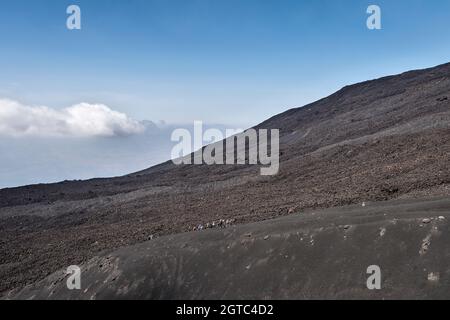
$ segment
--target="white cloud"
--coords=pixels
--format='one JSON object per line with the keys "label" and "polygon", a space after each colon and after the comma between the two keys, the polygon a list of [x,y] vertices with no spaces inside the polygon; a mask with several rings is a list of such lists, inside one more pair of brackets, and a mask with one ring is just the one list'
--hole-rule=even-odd
{"label": "white cloud", "polygon": [[0,99],[0,135],[15,136],[74,136],[78,137],[101,136],[120,136],[140,133],[145,130],[145,126],[140,122],[132,119],[125,114],[115,111],[104,105],[100,104],[94,104],[82,103],[66,108],[58,110],[43,106],[29,106],[23,105],[15,101],[7,99]]}

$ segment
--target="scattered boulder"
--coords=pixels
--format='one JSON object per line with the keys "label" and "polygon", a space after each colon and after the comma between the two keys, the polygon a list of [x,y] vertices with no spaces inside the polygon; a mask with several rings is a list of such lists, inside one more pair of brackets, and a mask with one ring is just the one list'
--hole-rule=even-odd
{"label": "scattered boulder", "polygon": [[431,244],[431,235],[429,235],[424,239],[423,239],[421,247],[419,251],[420,256],[421,255],[424,255],[428,250]]}
{"label": "scattered boulder", "polygon": [[428,281],[435,282],[439,281],[439,273],[431,272],[428,275]]}
{"label": "scattered boulder", "polygon": [[[209,222],[204,225],[200,224],[197,226],[192,228],[192,231],[200,231],[206,229],[221,227],[219,228],[225,228],[233,224],[236,220],[234,219],[229,219],[223,220],[225,219],[219,219],[221,220]],[[188,230],[191,230],[191,227],[189,227]]]}

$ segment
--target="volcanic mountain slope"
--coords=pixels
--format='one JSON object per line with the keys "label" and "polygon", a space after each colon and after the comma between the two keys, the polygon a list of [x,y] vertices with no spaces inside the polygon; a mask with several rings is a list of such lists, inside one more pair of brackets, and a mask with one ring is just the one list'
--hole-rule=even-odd
{"label": "volcanic mountain slope", "polygon": [[[59,270],[43,280],[7,295],[5,299],[364,299],[450,299],[450,223],[450,199],[421,200],[395,200],[334,208],[309,211],[269,220],[224,228],[170,235],[96,256],[81,266],[81,290],[67,290],[65,269]],[[371,272],[367,272],[368,267],[375,265],[380,268],[380,290],[367,290],[367,280]]]}
{"label": "volcanic mountain slope", "polygon": [[447,196],[450,192],[449,152],[450,114],[450,63],[430,69],[409,72],[349,86],[324,99],[301,108],[291,109],[260,124],[257,128],[280,128],[280,172],[274,176],[259,176],[259,167],[244,165],[187,165],[177,166],[168,162],[138,173],[116,178],[66,182],[0,190],[0,292],[32,283],[61,268],[88,260],[103,250],[139,243],[152,238],[191,230],[193,226],[223,219],[232,219],[237,223],[252,222],[322,207],[334,207],[370,201],[437,196]]}

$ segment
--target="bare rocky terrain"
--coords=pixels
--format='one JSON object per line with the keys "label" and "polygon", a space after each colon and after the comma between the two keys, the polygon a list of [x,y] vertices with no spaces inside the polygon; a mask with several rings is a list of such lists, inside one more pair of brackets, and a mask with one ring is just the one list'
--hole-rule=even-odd
{"label": "bare rocky terrain", "polygon": [[[166,236],[97,256],[82,265],[82,290],[67,290],[65,270],[59,270],[45,279],[18,291],[14,291],[4,298],[37,299],[450,299],[450,251],[447,246],[450,241],[450,198],[437,198],[428,200],[399,200],[369,203],[322,210],[312,210],[266,221]],[[368,277],[367,268],[373,264],[381,267],[381,290],[367,290],[366,283]]]}
{"label": "bare rocky terrain", "polygon": [[[256,232],[259,226],[278,225],[272,220],[259,224],[248,224],[279,217],[295,215],[310,210],[378,202],[397,199],[415,204],[414,200],[445,199],[450,193],[449,151],[450,115],[450,63],[429,69],[414,71],[348,86],[328,97],[304,107],[291,109],[260,124],[256,128],[280,128],[280,173],[274,176],[260,176],[258,166],[240,165],[177,165],[167,162],[144,171],[117,178],[73,181],[0,190],[0,292],[15,291],[39,281],[69,265],[86,263],[118,248],[134,245],[140,246],[157,246],[158,240],[176,234],[193,242],[202,240],[205,232],[212,235],[211,245],[222,246],[224,237],[234,237],[217,230],[190,232],[194,227],[223,219]],[[423,238],[424,228],[415,228],[416,222],[398,231],[410,233],[383,241],[384,249],[397,246],[400,240],[412,253]],[[438,254],[440,273],[448,292],[448,239],[442,236]],[[422,287],[408,287],[410,297],[436,297],[444,291],[424,291]],[[346,263],[362,257],[359,250],[345,251],[343,246],[339,262]],[[297,298],[309,295],[306,287],[272,296]],[[310,261],[318,266],[328,262],[318,251],[308,252]],[[180,297],[184,291],[168,293],[162,292],[147,295],[135,293],[137,297]],[[191,297],[233,297],[226,293],[205,292]],[[365,241],[367,246],[376,239],[370,236],[365,240],[362,233],[353,241]],[[324,288],[323,294],[311,291],[311,297],[334,296]],[[334,222],[325,215],[320,226],[325,229]],[[399,262],[416,265],[417,254]],[[269,241],[275,254],[281,243]],[[155,247],[153,253],[155,259],[165,253]],[[264,272],[275,272],[276,265],[268,265]],[[433,208],[425,206],[417,220]],[[328,239],[331,245],[338,234],[336,230]],[[388,216],[396,214],[396,206],[391,206]],[[238,297],[250,297],[252,293],[244,292]],[[155,269],[160,262],[151,260]],[[348,292],[337,296],[350,297]],[[366,212],[361,210],[361,220]]]}

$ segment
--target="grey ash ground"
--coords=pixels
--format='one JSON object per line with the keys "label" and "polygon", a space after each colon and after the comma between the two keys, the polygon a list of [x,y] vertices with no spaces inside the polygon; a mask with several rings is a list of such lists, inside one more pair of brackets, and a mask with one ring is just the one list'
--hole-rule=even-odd
{"label": "grey ash ground", "polygon": [[[122,177],[58,183],[0,190],[0,292],[11,297],[94,298],[126,297],[147,298],[315,298],[402,298],[448,298],[450,265],[448,232],[450,181],[449,163],[450,103],[450,63],[430,69],[414,71],[349,86],[313,104],[289,110],[262,123],[257,128],[280,128],[281,165],[279,175],[262,178],[256,166],[176,166],[168,162],[141,172]],[[83,265],[90,288],[80,295],[64,292],[57,280],[59,270],[73,264]],[[365,267],[378,263],[384,270],[384,290],[374,294],[365,289]],[[192,227],[221,219],[234,219],[234,227],[189,233]],[[111,260],[109,269],[102,270],[98,265],[107,257]],[[117,273],[115,281],[107,278]]]}
{"label": "grey ash ground", "polygon": [[[314,210],[266,221],[166,236],[97,256],[82,265],[82,290],[67,290],[65,270],[60,270],[46,279],[19,291],[10,292],[9,298],[34,299],[383,299],[397,298],[404,299],[450,299],[450,251],[447,246],[450,242],[450,199],[435,199],[424,201],[395,201],[367,203],[365,207],[358,205],[322,210]],[[383,289],[371,291],[366,288],[367,267],[374,264],[381,268]]]}

